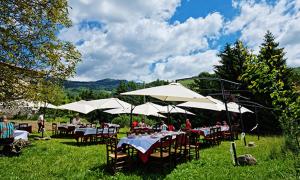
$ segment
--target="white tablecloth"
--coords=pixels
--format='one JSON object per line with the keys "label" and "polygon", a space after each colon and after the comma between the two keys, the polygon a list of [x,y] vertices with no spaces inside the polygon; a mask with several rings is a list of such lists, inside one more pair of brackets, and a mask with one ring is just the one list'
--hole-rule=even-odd
{"label": "white tablecloth", "polygon": [[28,141],[28,137],[29,133],[27,131],[21,130],[14,130],[14,140],[22,139]]}
{"label": "white tablecloth", "polygon": [[172,135],[172,138],[175,139],[177,134],[181,133],[183,132],[166,132],[164,136],[162,133],[158,133],[158,134],[154,136],[152,135],[142,135],[136,136],[132,138],[125,137],[120,139],[120,140],[117,146],[120,147],[124,144],[128,144],[132,146],[138,150],[143,153],[146,153],[151,147],[153,145],[157,142],[163,137],[166,135]]}
{"label": "white tablecloth", "polygon": [[[75,131],[75,133],[79,131],[84,132],[85,137],[87,135],[96,135],[97,129],[95,128],[76,128]],[[108,128],[104,128],[103,132],[104,134],[108,134]],[[116,129],[115,128],[114,133],[116,133]]]}

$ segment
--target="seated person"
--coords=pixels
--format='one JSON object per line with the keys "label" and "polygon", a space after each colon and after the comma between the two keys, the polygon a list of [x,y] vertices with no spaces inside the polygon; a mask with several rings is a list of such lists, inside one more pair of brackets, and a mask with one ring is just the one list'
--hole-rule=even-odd
{"label": "seated person", "polygon": [[175,131],[175,127],[171,124],[169,124],[168,127],[168,131]]}
{"label": "seated person", "polygon": [[161,123],[160,128],[162,131],[166,131],[168,128],[168,127],[162,119]]}
{"label": "seated person", "polygon": [[221,124],[218,120],[216,123],[216,126],[221,126]]}
{"label": "seated person", "polygon": [[10,149],[10,144],[13,143],[14,139],[14,135],[13,137],[14,131],[14,125],[12,123],[8,122],[8,118],[5,116],[3,116],[1,121],[0,122],[0,145],[4,145],[3,151]]}
{"label": "seated person", "polygon": [[132,122],[132,128],[134,128],[138,126],[138,122],[136,120]]}
{"label": "seated person", "polygon": [[228,126],[227,122],[225,121],[223,121],[223,126]]}
{"label": "seated person", "polygon": [[146,124],[144,119],[142,119],[142,120],[138,125],[138,126],[143,128],[146,127]]}
{"label": "seated person", "polygon": [[192,129],[192,126],[189,120],[190,119],[186,119],[186,127],[185,127],[187,130]]}
{"label": "seated person", "polygon": [[73,117],[72,124],[75,125],[81,124],[81,121],[78,113],[74,119]]}

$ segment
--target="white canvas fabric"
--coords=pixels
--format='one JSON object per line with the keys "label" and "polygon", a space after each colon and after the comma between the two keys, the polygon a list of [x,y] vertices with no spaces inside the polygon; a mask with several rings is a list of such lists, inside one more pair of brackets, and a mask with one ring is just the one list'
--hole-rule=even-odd
{"label": "white canvas fabric", "polygon": [[164,106],[164,111],[161,112],[164,113],[179,113],[186,114],[195,115],[195,114],[186,110],[181,108],[174,105],[167,105],[169,106]]}
{"label": "white canvas fabric", "polygon": [[[187,102],[179,104],[176,106],[186,107],[190,107],[194,108],[205,109],[217,111],[224,111],[226,110],[225,105],[226,104],[221,101],[213,98],[209,96],[207,97],[210,101],[214,102],[213,104],[211,103],[191,102]],[[239,105],[237,103],[231,102],[229,103],[227,103],[228,111],[233,112],[240,113],[239,109]],[[248,112],[253,113],[252,111],[244,107],[241,107],[241,113],[243,113]]]}
{"label": "white canvas fabric", "polygon": [[64,109],[73,111],[78,112],[85,114],[86,114],[96,109],[96,108],[88,104],[87,101],[82,100],[80,101],[79,101],[63,105],[62,105],[57,108],[62,109]]}
{"label": "white canvas fabric", "polygon": [[86,101],[87,104],[92,106],[96,108],[97,109],[106,109],[121,108],[125,109],[127,108],[131,108],[131,104],[128,103],[117,98],[108,98],[104,99],[100,99],[96,100]]}
{"label": "white canvas fabric", "polygon": [[135,95],[144,96],[144,95],[153,97],[163,101],[184,101],[203,102],[212,103],[210,100],[203,96],[183,86],[179,83],[171,83],[168,85],[166,85],[148,88],[129,92],[121,93],[121,95]]}

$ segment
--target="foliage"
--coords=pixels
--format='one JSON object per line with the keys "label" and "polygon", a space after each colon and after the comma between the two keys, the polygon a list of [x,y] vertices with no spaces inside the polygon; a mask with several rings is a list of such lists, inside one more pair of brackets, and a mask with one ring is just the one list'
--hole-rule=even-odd
{"label": "foliage", "polygon": [[49,85],[57,84],[58,80],[65,79],[74,73],[75,67],[80,58],[80,54],[70,42],[60,40],[57,36],[57,32],[62,28],[71,26],[71,22],[68,18],[68,5],[66,0],[37,1],[31,0],[25,1],[17,0],[13,1],[0,1],[0,59],[0,101],[6,101],[23,98],[26,99],[41,100],[37,95],[40,89],[44,89],[45,85],[52,89]]}
{"label": "foliage", "polygon": [[[203,149],[200,150],[200,160],[196,160],[179,165],[168,174],[164,175],[155,172],[150,168],[145,167],[141,164],[134,168],[118,172],[113,176],[105,171],[106,159],[106,149],[105,144],[99,145],[77,146],[74,139],[66,138],[52,139],[48,141],[36,141],[32,140],[32,145],[22,150],[22,154],[18,157],[0,157],[0,173],[2,179],[165,179],[257,179],[295,179],[295,172],[292,167],[295,162],[289,154],[279,156],[276,158],[269,158],[271,150],[274,146],[280,147],[283,143],[281,137],[262,137],[258,142],[256,137],[251,136],[247,136],[247,140],[255,142],[257,146],[253,148],[249,148],[244,146],[242,141],[237,141],[237,154],[243,154],[248,153],[253,155],[258,160],[258,164],[254,166],[234,167],[230,158],[229,148],[231,142],[224,142],[219,146]],[[118,134],[119,137],[124,134]],[[123,129],[119,130],[123,133]]]}
{"label": "foliage", "polygon": [[[118,124],[122,127],[129,127],[130,123],[130,115],[121,115],[119,116],[114,118],[111,122],[115,124]],[[144,118],[146,124],[151,126],[155,124],[155,121],[153,119],[149,119],[148,117],[139,116],[133,115],[133,117],[132,121],[142,122],[140,121]]]}
{"label": "foliage", "polygon": [[[215,72],[217,76],[223,79],[229,80],[230,81],[242,83],[240,79],[245,70],[244,63],[249,55],[249,50],[245,47],[241,41],[237,41],[231,46],[230,44],[226,44],[226,45],[223,51],[221,51],[218,55],[221,59],[219,63],[220,63],[220,65],[216,65],[215,68]],[[245,90],[246,88],[247,87],[242,84],[238,89]],[[230,84],[224,84],[226,89],[231,88]]]}
{"label": "foliage", "polygon": [[215,74],[211,74],[207,72],[203,72],[199,74],[197,78],[195,78],[193,83],[190,86],[191,89],[199,93],[199,94],[204,95],[206,96],[220,91],[220,84],[218,81],[210,80],[200,79],[203,78],[215,78],[219,77]]}
{"label": "foliage", "polygon": [[243,80],[249,84],[248,86],[251,91],[256,95],[265,97],[264,101],[268,104],[272,103],[271,104],[276,110],[276,114],[280,115],[280,123],[286,137],[286,147],[298,154],[300,150],[299,143],[300,125],[299,121],[300,115],[300,97],[296,94],[294,90],[290,79],[291,71],[287,67],[285,63],[283,48],[278,48],[279,44],[275,42],[273,35],[269,32],[266,33],[264,42],[261,47],[260,53],[257,57],[253,55],[248,57],[246,64],[246,69],[245,73],[242,77]]}

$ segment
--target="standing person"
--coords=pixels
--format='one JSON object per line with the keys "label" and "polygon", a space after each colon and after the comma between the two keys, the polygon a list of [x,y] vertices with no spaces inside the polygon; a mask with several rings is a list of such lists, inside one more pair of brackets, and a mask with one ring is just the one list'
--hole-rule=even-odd
{"label": "standing person", "polygon": [[41,116],[40,114],[37,121],[38,127],[38,133],[40,133],[42,131],[44,123],[44,117],[42,113]]}
{"label": "standing person", "polygon": [[192,125],[189,119],[186,119],[186,128],[187,130],[192,129]]}

